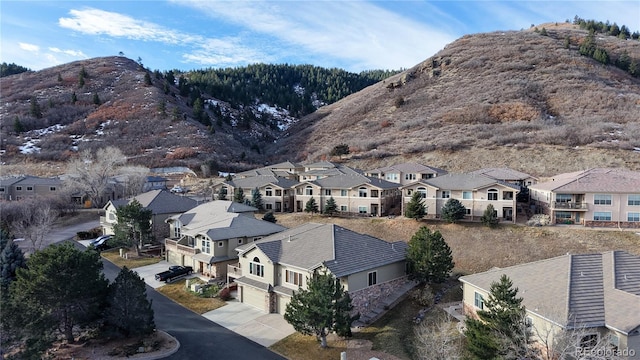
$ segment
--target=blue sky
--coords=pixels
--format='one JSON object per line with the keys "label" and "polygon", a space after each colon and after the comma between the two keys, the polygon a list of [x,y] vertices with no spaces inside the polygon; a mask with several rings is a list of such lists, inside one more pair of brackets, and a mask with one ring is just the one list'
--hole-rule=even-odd
{"label": "blue sky", "polygon": [[254,63],[272,63],[309,64],[327,67],[337,67],[356,72],[371,69],[389,69],[408,68],[430,57],[450,43],[463,35],[484,32],[527,29],[533,24],[573,20],[574,16],[626,25],[633,31],[640,30],[640,0],[608,1],[507,1],[475,0],[442,1],[404,0],[378,1],[343,0],[339,1],[316,0],[258,1],[171,0],[165,1],[54,1],[0,0],[0,61],[18,64],[36,70],[87,58],[123,54],[134,60],[140,58],[145,66],[153,70],[184,70],[241,66]]}

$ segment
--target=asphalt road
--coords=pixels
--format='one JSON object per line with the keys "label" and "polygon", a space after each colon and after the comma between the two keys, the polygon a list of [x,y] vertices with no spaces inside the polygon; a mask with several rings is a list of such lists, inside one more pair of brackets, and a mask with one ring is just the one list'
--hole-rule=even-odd
{"label": "asphalt road", "polygon": [[[147,296],[151,301],[155,316],[155,323],[157,328],[167,332],[176,338],[180,343],[180,348],[176,353],[166,358],[173,360],[205,358],[210,359],[232,359],[236,360],[275,359],[286,359],[261,345],[239,335],[187,309],[164,296],[147,285]],[[103,259],[105,277],[111,281],[115,279],[120,269],[115,265]],[[71,234],[67,239],[73,236],[78,227],[73,226],[74,231],[68,230]],[[59,231],[54,238],[59,240],[62,235]],[[75,246],[84,249],[82,245],[74,241]]]}

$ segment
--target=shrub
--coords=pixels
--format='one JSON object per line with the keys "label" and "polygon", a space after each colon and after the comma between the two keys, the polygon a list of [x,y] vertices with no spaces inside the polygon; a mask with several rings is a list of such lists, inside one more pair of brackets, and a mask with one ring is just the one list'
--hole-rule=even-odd
{"label": "shrub", "polygon": [[549,215],[543,214],[535,214],[527,221],[527,225],[530,226],[546,226],[551,224],[551,219]]}
{"label": "shrub", "polygon": [[219,291],[218,296],[221,300],[226,301],[230,300],[232,298],[230,289],[228,287],[224,287]]}
{"label": "shrub", "polygon": [[425,287],[414,289],[411,296],[414,301],[421,306],[428,307],[433,306],[435,298],[433,293],[431,289],[428,285],[423,286]]}

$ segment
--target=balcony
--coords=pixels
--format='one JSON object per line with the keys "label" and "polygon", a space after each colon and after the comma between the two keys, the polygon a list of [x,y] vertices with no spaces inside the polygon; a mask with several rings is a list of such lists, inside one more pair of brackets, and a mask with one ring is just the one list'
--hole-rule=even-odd
{"label": "balcony", "polygon": [[236,279],[241,277],[242,275],[242,269],[240,268],[240,264],[238,263],[239,264],[227,265],[227,276],[229,277],[236,278]]}
{"label": "balcony", "polygon": [[588,204],[583,202],[553,202],[552,204],[552,208],[555,209],[567,210],[582,211],[587,211],[588,209]]}
{"label": "balcony", "polygon": [[180,244],[178,240],[173,239],[165,238],[165,249],[169,251],[174,251],[182,254],[189,255],[194,255],[200,252],[200,249],[198,249],[192,246],[184,245]]}

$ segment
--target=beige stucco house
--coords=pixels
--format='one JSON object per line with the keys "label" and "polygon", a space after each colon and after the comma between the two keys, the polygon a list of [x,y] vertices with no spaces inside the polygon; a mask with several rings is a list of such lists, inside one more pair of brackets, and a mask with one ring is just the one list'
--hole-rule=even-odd
{"label": "beige stucco house", "polygon": [[131,199],[125,200],[110,200],[103,208],[105,215],[100,217],[100,224],[104,234],[114,234],[113,226],[117,223],[117,211],[118,207],[127,205],[134,199],[138,201],[143,207],[152,211],[152,233],[155,238],[159,240],[169,236],[169,227],[164,221],[171,216],[185,212],[197,206],[198,202],[188,197],[174,194],[164,189],[154,190],[140,194]]}
{"label": "beige stucco house", "polygon": [[250,201],[252,197],[253,192],[257,188],[261,195],[265,211],[271,211],[279,213],[293,211],[293,207],[295,196],[292,187],[299,183],[297,181],[289,178],[272,175],[257,175],[255,176],[240,177],[229,181],[227,180],[213,186],[213,193],[217,196],[222,188],[226,193],[227,200],[233,200],[234,194],[237,189],[242,189],[246,199]]}
{"label": "beige stucco house", "polygon": [[595,168],[583,171],[559,174],[546,181],[535,184],[529,187],[530,200],[536,207],[536,212],[548,214],[555,223],[581,224],[585,226],[617,227],[624,228],[640,228],[640,172],[623,169]]}
{"label": "beige stucco house", "polygon": [[298,180],[298,173],[304,172],[304,166],[300,164],[288,161],[279,163],[255,169],[253,169],[238,173],[234,176],[236,179],[243,178],[268,175],[276,177],[284,178],[292,180]]}
{"label": "beige stucco house", "polygon": [[585,351],[589,343],[598,341],[607,345],[610,350],[618,351],[626,359],[640,359],[640,257],[620,250],[593,254],[567,255],[461,277],[460,280],[463,286],[463,308],[467,316],[475,316],[475,312],[484,308],[484,300],[488,298],[491,284],[498,281],[503,274],[507,275],[518,289],[518,296],[522,297],[533,336],[541,349],[560,347],[559,338],[569,338],[574,340],[575,349],[571,349],[572,354]]}
{"label": "beige stucco house", "polygon": [[0,179],[0,200],[10,201],[21,200],[38,196],[48,196],[57,195],[62,189],[62,182],[58,177],[50,178],[45,178],[33,176],[17,176]]}
{"label": "beige stucco house", "polygon": [[535,177],[526,173],[509,168],[505,167],[498,168],[482,168],[468,173],[474,175],[482,175],[498,180],[509,183],[513,183],[522,187],[527,187],[533,185],[539,180]]}
{"label": "beige stucco house", "polygon": [[237,262],[237,247],[257,240],[265,236],[280,232],[286,229],[282,226],[254,218],[257,208],[229,201],[217,200],[199,205],[188,211],[171,217],[166,220],[170,228],[170,236],[165,239],[165,255],[168,262],[175,264],[192,266],[195,271],[212,278],[225,279],[228,265]]}
{"label": "beige stucco house", "polygon": [[489,204],[493,205],[498,217],[507,221],[516,222],[516,196],[520,189],[518,185],[508,183],[482,175],[460,174],[446,174],[435,178],[423,179],[402,187],[402,215],[415,192],[422,194],[423,202],[427,209],[427,218],[440,218],[443,205],[451,198],[459,200],[465,207],[467,211],[466,220],[479,220]]}
{"label": "beige stucco house", "polygon": [[286,306],[297,289],[306,288],[308,279],[320,271],[328,271],[336,277],[350,294],[355,311],[365,313],[367,309],[372,308],[387,294],[396,290],[406,283],[405,264],[405,255],[407,244],[403,242],[388,242],[368,235],[360,234],[333,224],[308,223],[239,247],[238,246],[239,263],[231,267],[228,273],[238,285],[238,300],[268,313],[284,314]]}
{"label": "beige stucco house", "polygon": [[365,171],[365,175],[381,179],[402,185],[410,184],[422,179],[428,179],[447,174],[447,171],[437,168],[416,163],[403,163]]}

